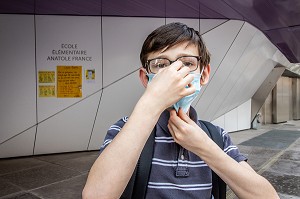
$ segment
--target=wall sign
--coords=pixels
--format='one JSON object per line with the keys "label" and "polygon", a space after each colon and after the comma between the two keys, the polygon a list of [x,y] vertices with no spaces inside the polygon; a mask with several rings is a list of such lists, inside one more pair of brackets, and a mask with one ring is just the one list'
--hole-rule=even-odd
{"label": "wall sign", "polygon": [[57,97],[60,98],[78,98],[82,97],[82,66],[57,66]]}
{"label": "wall sign", "polygon": [[39,71],[38,74],[39,79],[39,83],[55,83],[55,71]]}
{"label": "wall sign", "polygon": [[39,85],[39,97],[55,97],[55,86],[53,85]]}

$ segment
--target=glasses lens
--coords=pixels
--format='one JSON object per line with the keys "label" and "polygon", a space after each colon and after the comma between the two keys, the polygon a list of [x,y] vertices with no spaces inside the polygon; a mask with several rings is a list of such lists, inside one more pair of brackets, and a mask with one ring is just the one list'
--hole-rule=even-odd
{"label": "glasses lens", "polygon": [[198,65],[198,59],[195,57],[190,57],[186,56],[188,57],[182,57],[178,59],[183,63],[183,65],[190,68],[190,71],[193,71],[197,69]]}
{"label": "glasses lens", "polygon": [[150,61],[149,64],[149,68],[151,73],[158,73],[159,70],[166,67],[170,65],[170,61],[168,59],[164,59],[160,58],[162,59],[155,59]]}

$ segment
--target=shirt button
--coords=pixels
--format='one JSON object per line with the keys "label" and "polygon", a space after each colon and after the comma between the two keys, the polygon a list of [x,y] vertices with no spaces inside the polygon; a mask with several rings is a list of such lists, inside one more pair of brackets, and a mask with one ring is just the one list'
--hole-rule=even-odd
{"label": "shirt button", "polygon": [[184,160],[184,155],[181,155],[181,159]]}

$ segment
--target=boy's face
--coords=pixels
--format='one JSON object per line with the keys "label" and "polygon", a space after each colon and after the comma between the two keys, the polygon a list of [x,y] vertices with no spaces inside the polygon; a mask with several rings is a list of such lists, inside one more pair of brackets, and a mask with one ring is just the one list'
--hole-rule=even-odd
{"label": "boy's face", "polygon": [[[160,51],[149,53],[147,60],[149,60],[157,58],[166,58],[170,60],[170,61],[174,61],[178,58],[182,56],[199,56],[198,48],[197,46],[192,44],[188,45],[188,42],[184,42],[176,45],[166,50],[166,48]],[[209,79],[210,69],[210,65],[206,65],[204,69],[202,74],[201,81],[200,80],[201,85],[205,85],[208,81]],[[141,66],[140,73],[140,79],[145,88],[146,87],[148,83],[148,79],[146,70],[142,67]],[[199,65],[195,72],[193,73],[200,73],[200,67]]]}
{"label": "boy's face", "polygon": [[[198,47],[192,44],[188,45],[188,42],[184,42],[176,45],[166,50],[166,48],[160,51],[150,53],[148,56],[147,60],[149,60],[157,58],[166,58],[170,60],[170,61],[174,61],[183,56],[199,56]],[[193,71],[196,73],[200,73],[200,67],[198,67],[196,71]]]}

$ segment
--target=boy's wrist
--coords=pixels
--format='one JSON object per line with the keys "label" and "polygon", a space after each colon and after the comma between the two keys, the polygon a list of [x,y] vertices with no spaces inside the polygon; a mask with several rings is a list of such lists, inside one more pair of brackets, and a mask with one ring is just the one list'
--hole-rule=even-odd
{"label": "boy's wrist", "polygon": [[138,103],[138,104],[142,104],[141,105],[146,112],[150,112],[154,114],[158,114],[160,115],[166,108],[161,105],[163,104],[156,100],[155,97],[151,96],[147,93],[145,92],[140,99]]}

